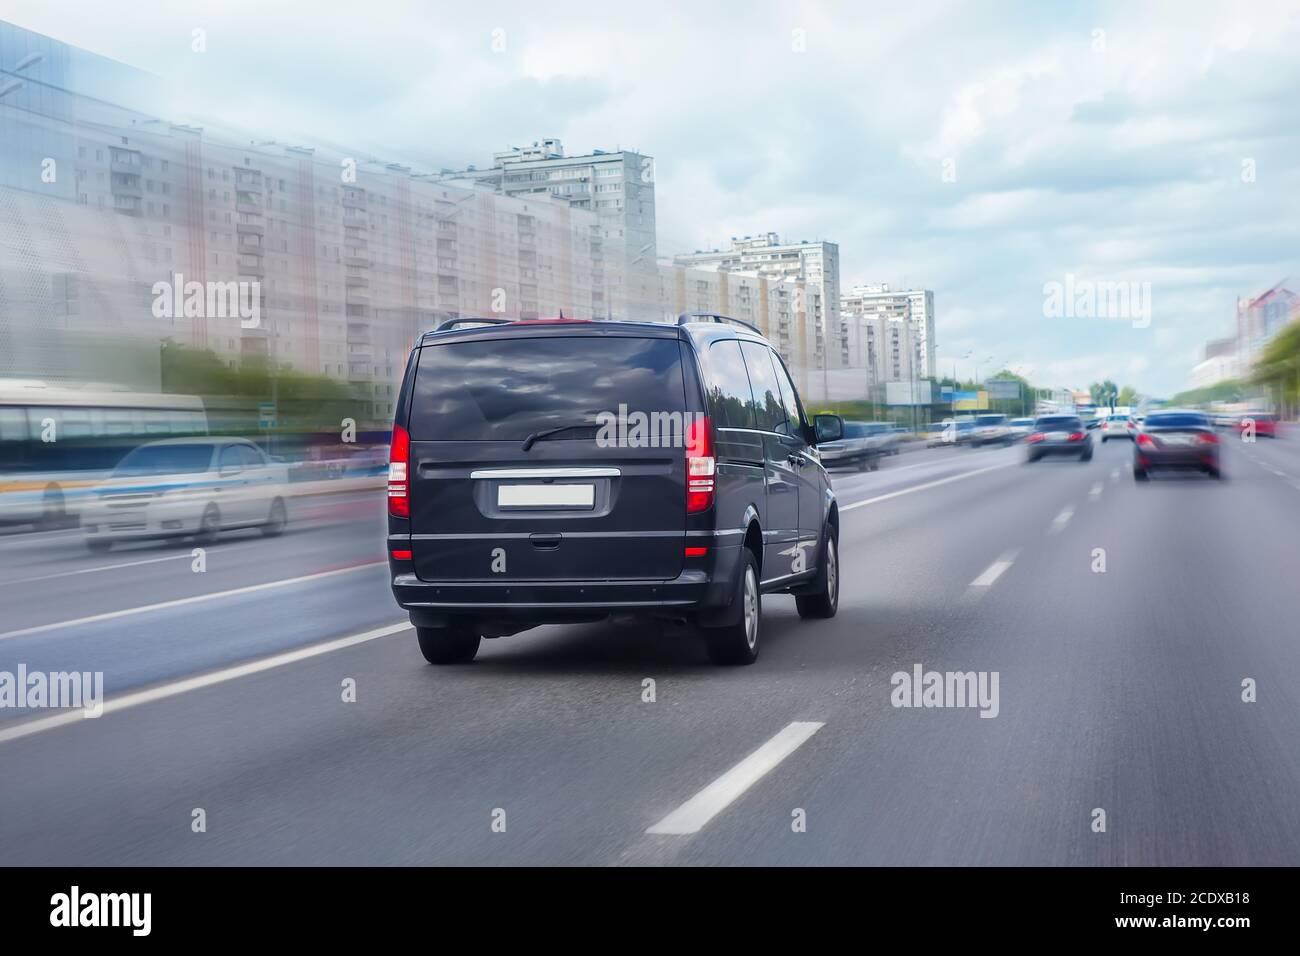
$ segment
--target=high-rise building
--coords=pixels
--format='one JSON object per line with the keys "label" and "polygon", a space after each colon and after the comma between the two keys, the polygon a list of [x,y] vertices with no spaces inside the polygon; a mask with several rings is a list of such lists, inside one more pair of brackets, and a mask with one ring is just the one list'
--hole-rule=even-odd
{"label": "high-rise building", "polygon": [[827,396],[827,378],[813,360],[818,341],[816,330],[824,321],[824,301],[817,286],[800,278],[713,269],[693,269],[664,261],[659,266],[659,297],[663,307],[662,319],[669,321],[684,312],[705,312],[731,316],[756,326],[777,349],[785,360],[805,401]]}
{"label": "high-rise building", "polygon": [[783,242],[775,231],[755,236],[732,237],[730,247],[724,250],[698,250],[673,256],[674,264],[695,269],[711,269],[729,272],[750,272],[762,276],[797,280],[817,289],[827,312],[818,322],[814,330],[815,348],[810,357],[812,368],[821,370],[846,367],[848,357],[844,348],[845,332],[834,304],[840,301],[840,273],[838,245],[834,242],[820,241]]}
{"label": "high-rise building", "polygon": [[494,154],[491,169],[442,170],[436,178],[444,182],[472,181],[491,187],[497,194],[515,198],[534,199],[546,197],[595,214],[599,222],[607,260],[621,260],[617,275],[610,278],[607,316],[614,318],[647,320],[656,318],[659,307],[654,295],[658,283],[656,238],[654,166],[652,157],[630,150],[607,151],[598,149],[589,154],[566,156],[560,139],[540,139],[529,147],[514,147]]}
{"label": "high-rise building", "polygon": [[[595,317],[608,314],[610,288],[623,289],[623,258],[608,254],[604,224],[596,212],[537,192],[500,196],[491,186],[450,184],[395,164],[177,125],[114,103],[123,67],[88,54],[83,76],[71,68],[85,51],[0,23],[0,199],[0,376],[72,381],[115,379],[136,388],[158,387],[158,343],[164,339],[211,350],[229,365],[254,359],[350,382],[364,417],[377,422],[390,417],[401,370],[414,338],[444,318],[468,315]],[[257,323],[244,322],[236,311],[180,308],[189,284],[202,291],[235,284],[257,308]],[[133,359],[117,364],[107,361],[109,349],[134,349]],[[158,288],[175,288],[161,310]],[[135,83],[122,86],[129,103]]]}
{"label": "high-rise building", "polygon": [[932,290],[890,290],[889,285],[859,285],[852,288],[841,299],[841,314],[847,329],[847,338],[855,343],[848,351],[855,366],[864,359],[861,350],[865,335],[863,320],[886,319],[905,321],[911,326],[907,336],[911,358],[903,366],[900,379],[891,380],[937,378],[934,295]]}

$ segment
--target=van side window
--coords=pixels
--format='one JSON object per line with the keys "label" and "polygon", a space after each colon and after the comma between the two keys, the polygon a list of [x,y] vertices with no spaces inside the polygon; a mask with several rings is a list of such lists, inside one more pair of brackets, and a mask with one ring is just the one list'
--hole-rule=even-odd
{"label": "van side window", "polygon": [[784,423],[776,429],[780,433],[802,439],[804,435],[802,410],[799,404],[796,391],[779,356],[773,351],[771,355],[786,416]]}
{"label": "van side window", "polygon": [[708,362],[709,380],[707,386],[710,416],[717,427],[744,428],[749,429],[754,428],[750,384],[738,341],[733,339],[713,342],[708,352]]}
{"label": "van side window", "polygon": [[751,404],[758,430],[775,431],[785,422],[785,412],[781,401],[780,390],[772,364],[769,347],[760,343],[742,342],[741,347],[749,375],[753,397]]}

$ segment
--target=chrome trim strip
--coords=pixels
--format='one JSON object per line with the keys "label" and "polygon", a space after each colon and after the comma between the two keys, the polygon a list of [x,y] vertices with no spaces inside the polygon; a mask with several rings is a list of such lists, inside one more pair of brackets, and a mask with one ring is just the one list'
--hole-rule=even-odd
{"label": "chrome trim strip", "polygon": [[517,479],[538,478],[542,479],[561,478],[578,478],[621,477],[621,469],[606,467],[560,467],[540,468],[510,468],[475,470],[470,473],[470,479]]}

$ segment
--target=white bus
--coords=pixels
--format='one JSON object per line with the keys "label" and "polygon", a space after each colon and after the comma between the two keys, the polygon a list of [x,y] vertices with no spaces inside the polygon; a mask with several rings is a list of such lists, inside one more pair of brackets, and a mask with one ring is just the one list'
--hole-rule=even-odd
{"label": "white bus", "polygon": [[102,478],[134,447],[156,439],[208,434],[208,422],[202,399],[197,396],[135,393],[110,385],[90,385],[74,388],[32,380],[0,379],[0,523],[58,527],[77,512],[77,499]]}

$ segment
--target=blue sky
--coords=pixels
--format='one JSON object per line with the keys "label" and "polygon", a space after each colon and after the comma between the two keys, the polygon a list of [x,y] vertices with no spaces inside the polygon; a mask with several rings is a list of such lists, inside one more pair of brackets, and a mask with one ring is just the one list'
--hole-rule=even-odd
{"label": "blue sky", "polygon": [[[200,4],[138,0],[130,8],[53,0],[7,0],[5,19],[152,71],[169,81],[175,117],[221,122],[283,140],[337,145],[428,168],[489,162],[493,150],[558,135],[572,152],[629,145],[655,156],[661,254],[718,245],[730,236],[775,230],[790,238],[827,238],[840,243],[843,283],[884,282],[935,289],[941,367],[971,351],[957,370],[969,377],[978,358],[1020,367],[1037,384],[1081,386],[1105,376],[1161,396],[1181,388],[1206,339],[1231,331],[1236,297],[1256,294],[1297,269],[1300,252],[1300,5],[1293,3],[1049,4],[700,3],[610,4],[569,8],[531,3],[258,3],[242,0]],[[1044,316],[1044,284],[1075,280],[1150,284],[1152,320]],[[190,50],[194,28],[207,30],[207,53]]]}

